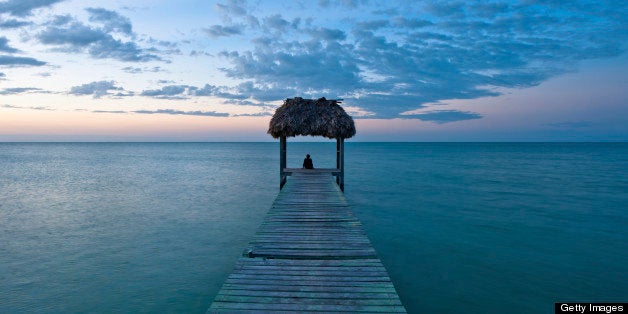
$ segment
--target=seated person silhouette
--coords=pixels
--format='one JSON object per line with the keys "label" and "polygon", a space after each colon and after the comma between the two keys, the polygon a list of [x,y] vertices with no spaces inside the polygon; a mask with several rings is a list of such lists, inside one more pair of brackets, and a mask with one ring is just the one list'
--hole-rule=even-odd
{"label": "seated person silhouette", "polygon": [[313,163],[312,159],[311,159],[309,154],[307,154],[306,157],[303,162],[303,168],[306,169],[313,169]]}

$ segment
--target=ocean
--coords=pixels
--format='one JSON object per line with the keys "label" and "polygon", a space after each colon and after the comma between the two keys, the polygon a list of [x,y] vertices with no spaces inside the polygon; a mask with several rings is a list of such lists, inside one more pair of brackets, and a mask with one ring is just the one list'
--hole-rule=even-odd
{"label": "ocean", "polygon": [[[407,310],[412,313],[552,313],[554,302],[628,301],[628,143],[356,143],[347,141],[345,193],[389,273]],[[279,143],[0,143],[0,313],[120,312],[147,313],[159,312],[204,313],[262,220],[278,191]],[[288,141],[288,167],[299,167],[306,153],[311,154],[316,168],[335,166],[335,142],[292,142]]]}

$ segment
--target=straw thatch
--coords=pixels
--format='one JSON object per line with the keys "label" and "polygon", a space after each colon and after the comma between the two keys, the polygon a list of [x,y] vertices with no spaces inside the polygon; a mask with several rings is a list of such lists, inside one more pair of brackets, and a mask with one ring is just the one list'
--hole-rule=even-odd
{"label": "straw thatch", "polygon": [[270,122],[268,132],[266,132],[275,138],[284,137],[293,137],[299,135],[323,136],[332,139],[345,138],[349,138],[355,135],[356,131],[353,119],[346,113],[336,100],[327,100],[324,97],[316,100],[297,97],[285,100],[283,105],[277,109]]}

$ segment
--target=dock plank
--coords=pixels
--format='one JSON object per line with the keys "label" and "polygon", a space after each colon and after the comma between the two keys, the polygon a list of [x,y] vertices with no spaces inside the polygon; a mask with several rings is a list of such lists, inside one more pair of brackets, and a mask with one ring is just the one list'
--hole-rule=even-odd
{"label": "dock plank", "polygon": [[406,313],[387,272],[370,242],[360,222],[354,215],[342,192],[335,182],[333,169],[322,169],[318,171],[303,171],[297,168],[281,190],[255,235],[249,243],[208,310],[207,313],[238,312],[270,313],[281,312],[317,312],[334,313],[339,312]]}

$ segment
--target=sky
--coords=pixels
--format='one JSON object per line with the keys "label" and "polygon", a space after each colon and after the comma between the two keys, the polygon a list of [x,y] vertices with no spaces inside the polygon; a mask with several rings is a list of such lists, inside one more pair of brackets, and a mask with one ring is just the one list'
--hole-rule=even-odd
{"label": "sky", "polygon": [[358,141],[628,141],[628,1],[397,1],[341,0],[275,1],[125,0],[0,0],[0,141],[273,141],[266,131],[271,116],[287,97],[342,99],[342,106],[355,119]]}

